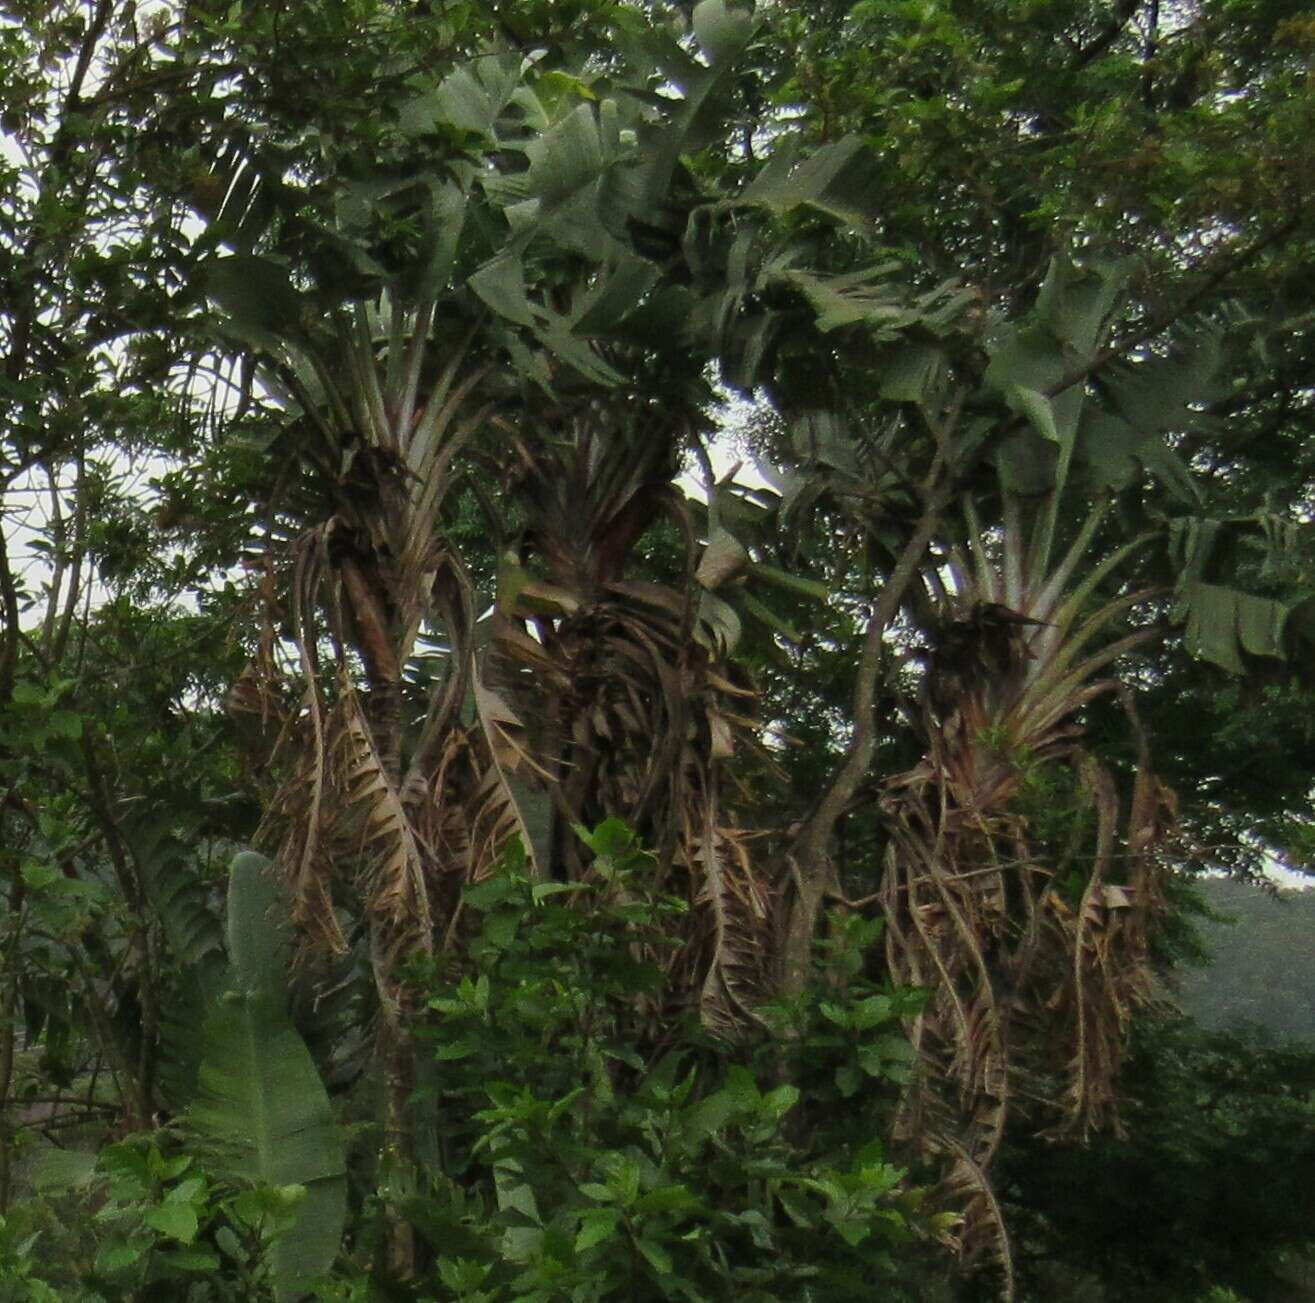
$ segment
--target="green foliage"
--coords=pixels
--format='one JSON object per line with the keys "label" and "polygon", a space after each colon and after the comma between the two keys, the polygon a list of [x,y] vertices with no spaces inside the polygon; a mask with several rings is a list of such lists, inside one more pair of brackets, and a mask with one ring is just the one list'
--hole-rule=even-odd
{"label": "green foliage", "polygon": [[[277,1288],[282,1275],[279,1248],[295,1231],[306,1190],[301,1186],[266,1186],[235,1183],[165,1135],[156,1139],[140,1136],[107,1146],[98,1154],[47,1148],[37,1155],[31,1170],[37,1197],[15,1208],[9,1227],[0,1236],[0,1298],[19,1300],[57,1298],[94,1303],[120,1298],[183,1298],[203,1303],[288,1297]],[[8,1269],[30,1293],[3,1294]],[[27,1228],[21,1241],[16,1238],[19,1226]]]}
{"label": "green foliage", "polygon": [[[307,1284],[327,1273],[338,1253],[346,1214],[343,1141],[320,1076],[288,1012],[291,953],[278,888],[263,857],[247,853],[235,857],[229,875],[226,920],[228,964],[217,970],[211,947],[196,949],[189,979],[203,994],[193,1014],[203,1020],[198,1042],[174,1040],[170,1048],[177,1056],[202,1051],[190,1081],[196,1095],[184,1120],[185,1147],[170,1136],[165,1150],[143,1137],[111,1145],[97,1156],[76,1150],[42,1148],[31,1159],[33,1187],[42,1198],[27,1211],[40,1225],[45,1201],[63,1192],[66,1202],[96,1208],[92,1241],[65,1244],[64,1289],[85,1289],[75,1297],[119,1296],[171,1281],[194,1298],[301,1297]],[[195,902],[183,914],[193,936],[202,934]],[[213,1291],[198,1292],[202,1281],[213,1281]],[[68,1234],[45,1226],[46,1236]]]}
{"label": "green foliage", "polygon": [[344,1144],[318,1071],[288,1012],[290,947],[283,898],[266,859],[247,852],[236,857],[230,869],[227,917],[229,972],[206,1012],[196,1098],[188,1121],[217,1148],[215,1168],[261,1189],[298,1189],[297,1203],[286,1208],[288,1234],[274,1244],[269,1262],[276,1299],[296,1298],[306,1283],[324,1274],[337,1256],[346,1214]]}
{"label": "green foliage", "polygon": [[[981,559],[1005,558],[1005,606],[1022,609],[1011,536],[1039,564],[1080,538],[1061,579],[1097,659],[1130,690],[1197,857],[1245,868],[1275,848],[1311,862],[1312,400],[1313,25],[1295,0],[1153,4],[939,0],[468,3],[22,0],[0,29],[0,923],[0,1289],[15,1297],[260,1297],[327,1270],[347,1230],[335,1295],[848,1297],[892,1282],[913,1233],[936,1227],[878,1145],[914,1069],[904,1032],[923,999],[879,980],[908,938],[963,919],[934,902],[883,932],[867,917],[891,850],[891,778],[920,764],[915,698],[961,719],[971,682],[918,655],[956,593],[963,501]],[[1091,774],[1005,745],[980,736],[1011,788],[1004,812],[1038,870],[1069,862],[1050,899],[1084,913],[1076,944],[1106,967],[1131,919],[1089,913],[1080,868],[1101,851]],[[260,796],[302,827],[294,915],[343,943],[335,974],[293,970],[251,861],[234,873],[224,933],[224,863],[256,834]],[[766,489],[711,482],[706,509],[676,479],[715,422],[712,375],[760,405]],[[1108,1192],[1083,1235],[1100,1244],[1122,1181],[1178,1170],[1182,1145],[1132,1077],[1145,1150],[1062,1151],[1079,1187]],[[814,987],[790,1003],[762,999],[804,888],[867,901],[829,920]],[[1083,747],[1124,796],[1145,756],[1112,698],[1088,696],[1055,723],[1064,755]],[[1031,1021],[1001,974],[1076,971],[1073,951],[1037,958],[1035,920],[1012,881],[990,903],[991,924],[1024,947],[981,962],[981,989]],[[1256,1150],[1241,1179],[1294,1194],[1306,1154],[1270,1149],[1237,1101],[1213,1117],[1221,1137]],[[1234,1062],[1280,1134],[1273,1059],[1232,1042],[1179,1056],[1208,1080]],[[990,1002],[963,1010],[959,1060],[1021,1095],[1040,1086],[982,1050]],[[1021,1177],[1011,1206],[1034,1246],[1080,1227]],[[1185,1216],[1226,1235],[1197,1189],[1204,1164],[1237,1157],[1193,1134]],[[1243,1277],[1176,1226],[1200,1261],[1173,1289],[1222,1292]],[[398,1281],[395,1223],[404,1212],[424,1237],[419,1280]],[[497,856],[533,800],[536,877]],[[1187,893],[1171,881],[1155,953],[1181,948]],[[397,663],[365,685],[363,631],[394,639]],[[660,854],[650,861],[613,822],[572,843],[569,823],[629,817]],[[700,993],[743,1038],[719,1042],[693,1024]],[[361,1122],[349,1191],[336,1113]],[[1165,1098],[1187,1100],[1187,1068],[1157,1061]],[[1114,1246],[1109,1280],[1146,1288]],[[984,827],[1002,811],[973,798],[959,814]],[[311,1034],[287,1010],[334,1005]],[[510,623],[524,661],[495,664]]]}
{"label": "green foliage", "polygon": [[1286,1264],[1311,1251],[1315,1237],[1308,1213],[1310,1184],[1315,1178],[1315,1052],[1307,1047],[1276,1048],[1248,1039],[1206,1032],[1184,1018],[1159,1015],[1139,1023],[1122,1080],[1127,1134],[1098,1137],[1086,1146],[1013,1138],[1002,1155],[1002,1189],[1013,1213],[1022,1263],[1027,1263],[1033,1297],[1048,1298],[1085,1276],[1090,1299],[1195,1303],[1200,1297],[1230,1297],[1228,1290],[1254,1303],[1296,1298]]}
{"label": "green foliage", "polygon": [[5,1303],[57,1303],[61,1296],[55,1289],[35,1275],[39,1256],[39,1233],[24,1234],[4,1217],[0,1217],[0,1299]]}
{"label": "green foliage", "polygon": [[[446,967],[427,979],[429,1013],[421,1034],[435,1065],[417,1101],[438,1118],[441,1162],[400,1205],[432,1249],[433,1267],[416,1294],[470,1299],[865,1298],[878,1280],[898,1297],[897,1254],[929,1225],[919,1198],[885,1153],[881,1123],[910,1057],[897,1020],[915,1007],[911,997],[878,989],[861,977],[859,919],[840,929],[826,960],[833,984],[797,1009],[769,1011],[795,1028],[783,1041],[756,1036],[737,1046],[710,1040],[686,1012],[662,1007],[660,955],[677,944],[672,926],[686,907],[654,887],[651,861],[624,826],[613,820],[583,835],[596,856],[590,883],[534,882],[514,854],[503,872],[465,890],[462,918],[471,935],[465,972]],[[844,1121],[834,1113],[838,1102],[849,1101]]]}
{"label": "green foliage", "polygon": [[1061,856],[1071,847],[1081,847],[1094,831],[1095,817],[1071,766],[1055,763],[1039,764],[1024,756],[1016,758],[1018,773],[1018,790],[1012,807],[1024,818],[1038,840],[1052,855]]}
{"label": "green foliage", "polygon": [[[592,881],[572,884],[530,879],[514,847],[497,874],[465,890],[466,959],[431,969],[414,960],[412,979],[427,991],[421,1035],[433,1058],[411,1107],[438,1122],[433,1163],[412,1171],[385,1169],[354,1230],[355,1250],[329,1281],[344,1219],[341,1146],[318,1075],[286,1014],[286,935],[274,911],[280,898],[260,856],[237,856],[230,873],[227,924],[229,967],[212,989],[197,1102],[177,1132],[133,1137],[98,1153],[41,1147],[24,1168],[31,1195],[13,1209],[1,1264],[23,1299],[173,1296],[209,1300],[301,1297],[290,1281],[322,1277],[321,1298],[391,1296],[502,1299],[721,1297],[860,1299],[881,1279],[895,1298],[908,1255],[941,1225],[884,1150],[883,1129],[912,1058],[898,1021],[916,1012],[921,997],[880,987],[863,977],[864,957],[880,925],[840,914],[819,954],[818,987],[793,1005],[764,1008],[764,1028],[735,1045],[710,1038],[689,1013],[662,1006],[663,958],[680,945],[678,925],[688,906],[656,888],[653,859],[619,820],[579,833],[594,855]],[[425,1276],[408,1286],[388,1279],[382,1247],[394,1217],[409,1218],[429,1248]]]}
{"label": "green foliage", "polygon": [[[1155,668],[1163,691],[1144,694],[1147,726],[1159,739],[1166,776],[1176,790],[1198,796],[1183,810],[1197,842],[1209,848],[1210,861],[1231,872],[1250,876],[1263,872],[1268,854],[1279,854],[1291,867],[1315,866],[1315,857],[1306,802],[1307,776],[1315,759],[1315,692],[1295,674],[1254,674],[1241,681],[1216,670],[1193,674],[1162,659]],[[1201,745],[1202,735],[1210,738],[1209,746]]]}

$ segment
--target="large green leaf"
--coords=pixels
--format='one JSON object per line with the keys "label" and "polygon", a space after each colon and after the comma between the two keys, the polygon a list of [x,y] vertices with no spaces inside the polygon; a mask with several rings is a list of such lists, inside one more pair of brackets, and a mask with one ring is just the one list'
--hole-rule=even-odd
{"label": "large green leaf", "polygon": [[586,335],[612,330],[638,307],[659,276],[658,269],[648,262],[634,255],[624,255],[615,264],[602,270],[593,283],[573,306],[574,330]]}
{"label": "large green leaf", "polygon": [[299,1298],[306,1284],[329,1269],[338,1250],[347,1211],[344,1142],[319,1073],[286,1008],[291,955],[285,905],[268,860],[251,852],[236,856],[230,870],[227,929],[230,962],[225,991],[210,1005],[204,1025],[205,1053],[199,1072],[198,1096],[190,1115],[193,1125],[217,1142],[224,1162],[233,1176],[264,1186],[304,1186],[306,1194],[294,1209],[294,1225],[273,1246],[271,1277],[279,1300]]}
{"label": "large green leaf", "polygon": [[752,38],[758,23],[749,7],[739,8],[726,4],[721,0],[704,0],[693,9],[692,24],[697,41],[713,66],[735,59]]}
{"label": "large green leaf", "polygon": [[872,172],[861,138],[850,136],[831,144],[804,153],[800,139],[789,138],[776,147],[766,165],[734,201],[737,206],[746,204],[760,206],[779,217],[803,205],[847,224],[859,226],[876,218],[876,206],[865,192],[867,178]]}
{"label": "large green leaf", "polygon": [[[1054,481],[1062,491],[1070,463],[1080,467],[1089,487],[1122,489],[1147,472],[1185,502],[1195,500],[1199,491],[1169,438],[1209,424],[1201,409],[1219,396],[1224,330],[1216,321],[1193,320],[1177,328],[1168,348],[1138,350],[1135,356],[1105,361],[1101,352],[1127,272],[1121,263],[1099,262],[1082,267],[1065,258],[1056,258],[1031,315],[997,339],[984,380],[1026,424],[1020,436],[999,443],[998,463],[1018,493],[1043,492]],[[1090,366],[1098,397],[1093,394],[1083,370]],[[1036,447],[1036,435],[1053,447],[1047,452]]]}
{"label": "large green leaf", "polygon": [[724,135],[725,125],[734,108],[732,92],[738,60],[758,28],[759,20],[748,10],[729,6],[722,0],[702,0],[692,14],[695,33],[708,62],[696,61],[676,43],[653,29],[642,36],[621,37],[619,43],[636,69],[654,66],[683,94],[683,102],[668,120],[641,135],[644,159],[642,191],[645,208],[656,208],[668,193],[681,157],[693,153]]}
{"label": "large green leaf", "polygon": [[1107,331],[1111,312],[1126,279],[1126,270],[1121,264],[1098,262],[1083,267],[1062,256],[1054,259],[1031,316],[996,342],[985,378],[986,387],[996,390],[1043,438],[1068,450],[1073,444],[1085,396],[1083,384],[1071,384],[1059,393],[1050,393],[1069,376],[1092,362]]}
{"label": "large green leaf", "polygon": [[614,158],[617,148],[614,101],[606,101],[602,107],[608,111],[597,116],[593,105],[581,104],[541,135],[527,143],[526,152],[530,165],[526,179],[527,193],[549,208],[561,204],[583,188],[595,182]]}
{"label": "large green leaf", "polygon": [[1279,601],[1246,593],[1234,588],[1193,580],[1183,585],[1178,597],[1177,614],[1186,618],[1185,641],[1189,651],[1234,673],[1243,673],[1245,669],[1242,653],[1280,659],[1287,656],[1285,633],[1291,607]]}
{"label": "large green leaf", "polygon": [[274,350],[286,336],[298,334],[308,309],[305,297],[293,287],[286,267],[269,258],[246,255],[232,255],[212,260],[203,266],[203,285],[205,292],[223,312],[225,327],[242,341],[258,349]]}
{"label": "large green leaf", "polygon": [[534,328],[539,323],[534,308],[528,299],[524,270],[520,258],[512,254],[502,254],[482,265],[468,280],[469,287],[488,307],[511,322]]}

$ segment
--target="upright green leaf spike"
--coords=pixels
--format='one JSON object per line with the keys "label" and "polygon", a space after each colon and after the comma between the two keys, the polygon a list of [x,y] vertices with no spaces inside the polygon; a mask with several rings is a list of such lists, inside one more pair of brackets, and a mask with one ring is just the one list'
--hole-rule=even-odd
{"label": "upright green leaf spike", "polygon": [[273,1245],[270,1266],[275,1295],[281,1301],[302,1298],[307,1286],[330,1268],[339,1248],[346,1212],[345,1147],[318,1071],[288,1012],[286,995],[291,951],[282,893],[266,857],[244,852],[234,858],[229,877],[227,935],[230,962],[223,992],[210,1004],[204,1027],[204,1056],[199,1073],[198,1096],[190,1115],[194,1125],[217,1141],[232,1176],[264,1186],[303,1186],[306,1194],[295,1206],[293,1226]]}

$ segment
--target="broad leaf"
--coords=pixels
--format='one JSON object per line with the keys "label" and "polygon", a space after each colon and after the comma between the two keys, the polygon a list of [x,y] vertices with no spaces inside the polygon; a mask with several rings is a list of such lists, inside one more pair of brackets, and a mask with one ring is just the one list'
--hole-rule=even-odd
{"label": "broad leaf", "polygon": [[217,1142],[224,1162],[233,1176],[263,1186],[304,1185],[307,1196],[293,1208],[293,1226],[272,1247],[271,1273],[278,1299],[295,1299],[311,1280],[327,1271],[337,1253],[346,1218],[345,1145],[318,1071],[286,1008],[290,948],[281,893],[264,856],[239,854],[231,866],[228,902],[229,971],[227,989],[210,1007],[205,1020],[205,1055],[199,1070],[199,1095],[189,1117],[194,1125]]}
{"label": "broad leaf", "polygon": [[1283,659],[1287,654],[1285,633],[1292,607],[1279,601],[1246,593],[1234,588],[1193,580],[1183,586],[1179,595],[1177,614],[1186,617],[1185,641],[1189,652],[1240,675],[1246,668],[1241,654]]}
{"label": "broad leaf", "polygon": [[299,330],[306,308],[305,299],[292,285],[286,268],[271,259],[246,255],[234,255],[213,260],[204,266],[203,289],[225,315],[227,325],[232,332],[258,348],[270,348],[284,337]]}

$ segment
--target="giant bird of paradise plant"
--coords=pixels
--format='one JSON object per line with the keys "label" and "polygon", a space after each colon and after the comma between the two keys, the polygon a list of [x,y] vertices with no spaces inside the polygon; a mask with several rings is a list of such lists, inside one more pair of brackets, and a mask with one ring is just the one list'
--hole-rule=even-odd
{"label": "giant bird of paradise plant", "polygon": [[[1149,939],[1164,901],[1164,841],[1173,831],[1174,798],[1156,778],[1130,690],[1114,674],[1119,660],[1157,635],[1155,628],[1119,629],[1120,619],[1150,594],[1133,590],[1093,604],[1093,596],[1129,553],[1119,549],[1078,572],[1105,508],[1100,504],[1053,569],[1028,570],[1022,511],[1010,511],[1010,525],[989,543],[972,524],[948,561],[919,703],[909,714],[926,751],[915,767],[884,782],[879,803],[888,839],[879,895],[886,922],[885,961],[891,979],[928,990],[928,1002],[910,1027],[923,1067],[902,1105],[899,1130],[948,1160],[947,1191],[964,1211],[964,1254],[970,1262],[985,1251],[1008,1271],[1008,1248],[989,1178],[992,1160],[1010,1122],[1085,1130],[1115,1118],[1115,1078],[1131,1012],[1151,992]],[[1107,693],[1123,702],[1137,745],[1136,769],[1129,782],[1083,742],[1083,708]],[[1063,803],[1041,819],[1036,799]]]}
{"label": "giant bird of paradise plant", "polygon": [[[216,150],[216,238],[235,250],[210,262],[205,283],[235,338],[286,405],[287,489],[271,488],[269,546],[255,563],[266,618],[258,652],[231,702],[273,747],[264,835],[286,880],[304,946],[319,955],[356,947],[374,982],[388,1133],[405,1156],[414,1076],[406,971],[411,956],[460,951],[459,886],[491,871],[508,841],[519,836],[541,872],[579,878],[591,869],[569,826],[615,813],[634,821],[692,905],[669,996],[724,1033],[749,1020],[778,972],[783,931],[806,961],[830,847],[824,823],[796,873],[769,881],[749,853],[755,816],[736,795],[736,762],[754,743],[751,687],[732,663],[736,619],[722,585],[753,560],[707,521],[703,548],[670,479],[702,419],[707,364],[744,388],[773,379],[782,357],[834,359],[852,350],[888,399],[917,405],[942,371],[939,352],[972,351],[978,336],[958,323],[975,296],[946,287],[904,294],[893,265],[830,272],[827,231],[865,232],[858,144],[840,141],[805,158],[784,145],[749,179],[700,177],[681,160],[727,117],[736,56],[753,35],[750,17],[715,0],[695,8],[701,59],[656,28],[624,41],[625,57],[555,78],[511,55],[464,63],[399,115],[434,164],[411,177],[344,177],[322,230],[305,224],[312,203],[245,139]],[[1105,497],[1148,470],[1189,491],[1168,442],[1209,371],[1197,350],[1122,366],[1102,356],[1119,280],[1113,272],[1058,263],[1032,323],[1002,336],[978,395],[958,399],[964,456],[934,455],[923,519],[901,550],[939,609],[921,710],[922,761],[882,787],[889,973],[929,988],[929,1005],[913,1029],[926,1065],[905,1124],[954,1155],[952,1183],[972,1185],[966,1243],[995,1227],[987,1176],[1014,1089],[1053,1046],[1067,1065],[1067,1115],[1080,1124],[1106,1114],[1119,1031],[1143,970],[1167,800],[1144,763],[1120,819],[1119,776],[1079,743],[1082,707],[1113,687],[1108,669],[1145,634],[1108,635],[1141,590],[1117,586],[1132,553],[1107,545]],[[1049,861],[1018,801],[1028,768],[1069,765],[1092,822],[1068,865]],[[481,598],[451,520],[462,483],[481,501],[499,559],[498,592]],[[638,545],[663,517],[675,521],[686,552],[666,585],[638,579]],[[399,266],[376,248],[377,227],[402,229],[415,247]],[[1000,488],[984,493],[968,463],[989,447]],[[949,530],[956,475],[970,484],[965,529]],[[1061,515],[1086,494],[1089,522],[1069,537]],[[859,460],[850,474],[855,501],[873,501]],[[810,909],[789,913],[798,882],[812,887]],[[844,766],[859,788],[869,763],[859,751]],[[896,438],[880,451],[887,469],[905,455]],[[804,924],[775,929],[773,912]]]}
{"label": "giant bird of paradise plant", "polygon": [[[768,986],[770,895],[737,815],[729,761],[752,738],[751,689],[729,663],[736,617],[715,591],[727,572],[713,537],[702,560],[672,479],[706,402],[705,368],[742,323],[761,363],[779,320],[807,330],[830,278],[801,272],[787,255],[770,258],[771,294],[751,298],[737,277],[777,238],[773,224],[795,210],[838,221],[830,193],[857,156],[849,142],[804,163],[787,154],[729,196],[696,180],[680,159],[719,114],[752,21],[714,0],[696,13],[702,60],[656,29],[632,46],[643,66],[630,87],[595,67],[574,100],[535,66],[503,54],[462,64],[401,116],[418,141],[462,139],[413,178],[343,178],[330,224],[307,222],[311,198],[241,134],[215,149],[215,239],[233,250],[207,262],[203,283],[230,341],[257,364],[267,394],[282,405],[288,465],[270,486],[267,545],[252,561],[264,617],[256,655],[232,693],[231,709],[267,747],[250,765],[269,780],[262,840],[284,876],[304,954],[323,958],[351,950],[373,979],[387,1133],[397,1161],[407,1162],[415,1080],[407,970],[416,958],[460,951],[460,885],[491,872],[509,841],[520,838],[540,873],[579,877],[590,865],[569,836],[570,825],[615,813],[636,822],[691,904],[692,929],[674,964],[670,1002],[694,1007],[720,1033],[751,1019]],[[491,617],[449,524],[461,486],[482,502],[501,568]],[[681,524],[689,543],[682,573],[668,586],[638,581],[631,567],[637,542],[664,513]],[[418,230],[415,255],[387,266],[372,240],[379,226]],[[626,366],[655,378],[641,393],[626,389]],[[681,88],[654,109],[653,81]],[[412,1254],[399,1232],[394,1263],[403,1270]],[[855,320],[877,299],[866,277]],[[309,276],[292,254],[310,245]]]}
{"label": "giant bird of paradise plant", "polygon": [[[920,579],[921,668],[919,698],[905,712],[923,751],[915,766],[880,782],[878,805],[887,840],[878,898],[887,923],[883,961],[892,980],[926,988],[928,1003],[910,1027],[923,1067],[902,1105],[898,1128],[924,1150],[942,1155],[946,1192],[963,1214],[960,1243],[967,1262],[994,1261],[1012,1292],[1009,1244],[990,1181],[991,1162],[1009,1125],[1082,1133],[1118,1122],[1116,1078],[1130,1015],[1151,991],[1151,948],[1176,831],[1176,799],[1157,778],[1125,667],[1137,649],[1165,635],[1164,613],[1186,623],[1190,646],[1207,646],[1201,630],[1212,629],[1217,655],[1282,654],[1286,609],[1276,602],[1198,583],[1173,560],[1196,503],[1192,474],[1175,452],[1175,437],[1207,419],[1200,410],[1217,389],[1223,335],[1215,322],[1185,322],[1165,348],[1120,354],[1109,341],[1126,269],[1112,264],[1079,265],[1057,258],[1030,317],[988,339],[990,361],[966,409],[967,444],[987,450],[984,463],[945,511]],[[1083,740],[1090,708],[1101,697],[1120,703],[1134,762],[1121,770]],[[1153,477],[1167,488],[1179,511],[1126,528],[1142,486]]]}
{"label": "giant bird of paradise plant", "polygon": [[[498,683],[529,725],[526,739],[555,808],[556,835],[548,837],[546,870],[574,879],[588,874],[588,864],[569,828],[622,812],[656,851],[658,871],[690,901],[692,927],[684,947],[666,962],[672,978],[665,1003],[695,1007],[711,1029],[727,1033],[755,1016],[753,1006],[769,994],[767,962],[771,910],[765,876],[751,861],[746,833],[738,826],[730,760],[755,742],[754,693],[731,659],[739,625],[734,611],[714,591],[721,575],[706,560],[699,565],[688,504],[671,482],[682,444],[702,420],[703,385],[697,372],[688,378],[689,406],[679,402],[680,386],[669,377],[664,401],[590,402],[556,437],[544,436],[524,448],[515,496],[525,505],[522,544],[507,556],[490,652]],[[634,543],[661,517],[673,522],[681,542],[681,574],[666,584],[633,575]],[[531,577],[529,564],[540,566],[542,578]]]}

